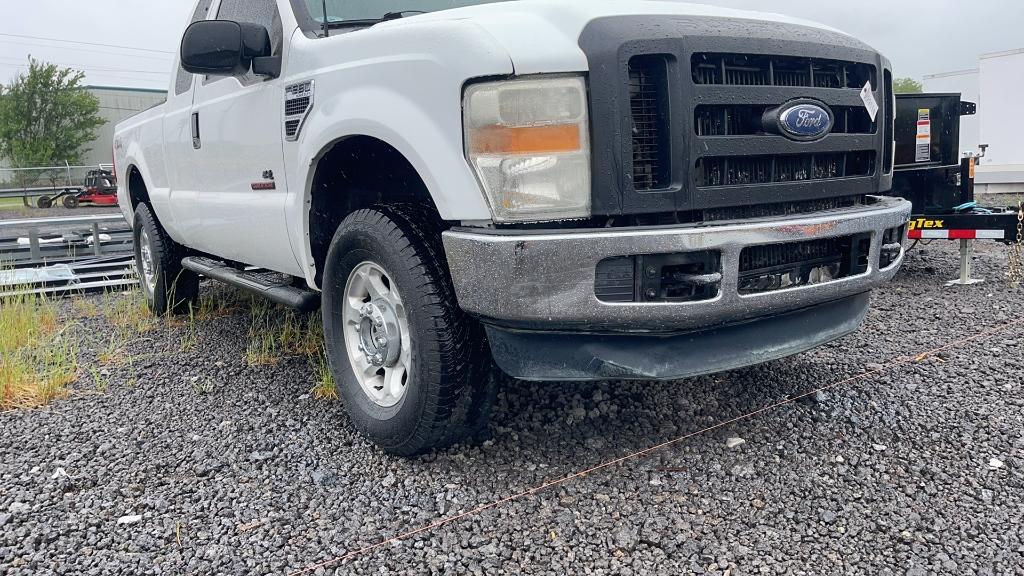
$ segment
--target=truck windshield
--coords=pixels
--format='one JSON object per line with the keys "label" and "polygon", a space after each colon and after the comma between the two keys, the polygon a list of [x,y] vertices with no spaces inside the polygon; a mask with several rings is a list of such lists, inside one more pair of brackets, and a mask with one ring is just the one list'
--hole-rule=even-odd
{"label": "truck windshield", "polygon": [[[386,16],[396,16],[437,11],[461,7],[505,1],[504,0],[341,0],[326,0],[327,19],[329,23],[360,22],[380,20]],[[317,23],[322,24],[324,20],[324,11],[323,0],[305,0],[310,14]]]}

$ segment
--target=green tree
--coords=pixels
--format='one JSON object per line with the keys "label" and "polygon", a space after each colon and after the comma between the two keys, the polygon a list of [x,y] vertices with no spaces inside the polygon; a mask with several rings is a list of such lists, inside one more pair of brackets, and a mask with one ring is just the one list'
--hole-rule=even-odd
{"label": "green tree", "polygon": [[96,137],[96,130],[105,123],[98,113],[99,101],[82,86],[83,72],[57,66],[30,58],[28,74],[20,74],[7,86],[0,85],[0,156],[16,167],[49,166],[78,163],[89,149],[85,146]]}
{"label": "green tree", "polygon": [[899,94],[902,93],[919,93],[923,92],[923,85],[919,82],[911,78],[897,78],[894,82],[894,92]]}

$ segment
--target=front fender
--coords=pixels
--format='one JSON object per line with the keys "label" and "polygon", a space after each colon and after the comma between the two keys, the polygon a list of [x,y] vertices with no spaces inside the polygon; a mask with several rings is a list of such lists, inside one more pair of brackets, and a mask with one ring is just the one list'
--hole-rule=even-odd
{"label": "front fender", "polygon": [[[402,154],[416,170],[431,196],[442,218],[446,220],[487,220],[492,216],[481,187],[464,156],[460,128],[457,141],[450,130],[443,126],[418,103],[405,95],[374,85],[353,90],[322,106],[319,119],[314,115],[306,126],[316,127],[310,130],[307,142],[302,147],[299,161],[305,172],[301,187],[305,201],[309,200],[316,168],[320,159],[337,143],[354,136],[369,136],[385,142]],[[387,118],[370,114],[353,117],[336,113],[345,110],[369,110],[374,108],[387,109]],[[461,127],[461,116],[457,124]]]}
{"label": "front fender", "polygon": [[353,136],[368,136],[385,142],[401,153],[418,173],[443,219],[450,221],[490,220],[491,212],[480,184],[465,158],[463,149],[462,90],[466,82],[475,78],[512,75],[514,71],[508,53],[481,27],[462,21],[410,26],[389,26],[321,39],[310,39],[296,33],[287,69],[309,71],[288,78],[285,84],[314,80],[314,104],[296,143],[285,142],[285,156],[297,159],[289,169],[289,194],[286,208],[295,256],[305,264],[310,279],[316,276],[309,243],[309,212],[313,182],[318,162],[337,143]]}

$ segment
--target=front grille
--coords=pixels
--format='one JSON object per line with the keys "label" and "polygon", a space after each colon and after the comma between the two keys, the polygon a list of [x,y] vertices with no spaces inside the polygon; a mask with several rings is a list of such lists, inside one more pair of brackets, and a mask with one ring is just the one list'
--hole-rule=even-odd
{"label": "front grille", "polygon": [[869,64],[835,60],[781,56],[739,54],[697,53],[692,56],[692,75],[695,83],[702,85],[782,86],[795,87],[834,88],[862,88],[869,80],[875,86],[875,67]]}
{"label": "front grille", "polygon": [[782,290],[806,285],[826,283],[867,272],[870,253],[871,233],[852,236],[821,239],[781,244],[755,246],[744,248],[740,256],[738,291],[745,295]]}
{"label": "front grille", "polygon": [[663,57],[655,56],[633,57],[629,65],[630,103],[632,118],[633,178],[634,188],[639,191],[661,189],[668,186],[670,178],[670,168],[667,156],[669,145],[667,140],[668,130],[666,113],[667,85],[667,62]]}
{"label": "front grille", "polygon": [[703,221],[709,222],[800,215],[810,213],[848,208],[864,204],[864,198],[859,196],[843,196],[803,201],[750,205],[707,209],[703,211]]}
{"label": "front grille", "polygon": [[745,248],[741,253],[740,262],[740,273],[760,271],[802,263],[809,263],[825,259],[842,258],[841,239],[837,238],[825,239],[794,243],[757,246]]}
{"label": "front grille", "polygon": [[[616,24],[602,19],[587,27],[579,40],[591,63],[589,83],[592,130],[592,212],[597,219],[627,221],[634,218],[655,224],[668,220],[701,221],[705,211],[742,206],[784,205],[798,201],[877,194],[890,185],[879,167],[883,160],[884,111],[872,121],[857,93],[870,81],[881,108],[889,107],[883,73],[888,68],[882,58],[867,46],[841,34],[778,23],[749,23],[739,26],[727,19],[696,19],[659,16],[638,18]],[[777,112],[794,102],[816,104],[828,110],[833,121],[829,135],[802,142],[778,125]]]}
{"label": "front grille", "polygon": [[[777,107],[760,105],[701,105],[696,107],[694,118],[694,128],[697,136],[722,136],[767,135],[762,119],[766,112]],[[830,133],[839,134],[875,134],[877,127],[872,121],[866,109],[862,106],[832,106],[834,125]]]}
{"label": "front grille", "polygon": [[892,74],[890,70],[885,70],[884,75],[884,93],[888,99],[884,104],[885,109],[884,116],[884,130],[885,140],[883,143],[884,148],[883,165],[883,170],[885,174],[889,174],[893,171],[894,150],[895,146],[894,125],[894,115],[895,111],[892,103],[894,98]]}
{"label": "front grille", "polygon": [[869,176],[874,173],[875,151],[857,151],[859,152],[760,156],[740,156],[701,158],[697,161],[695,175],[697,187],[735,186],[832,179],[863,176]]}

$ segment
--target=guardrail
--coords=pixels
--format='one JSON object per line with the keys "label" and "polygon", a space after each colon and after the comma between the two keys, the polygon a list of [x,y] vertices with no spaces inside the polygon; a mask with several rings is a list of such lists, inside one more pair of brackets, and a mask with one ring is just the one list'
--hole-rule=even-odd
{"label": "guardrail", "polygon": [[16,294],[53,294],[117,288],[135,284],[136,277],[132,232],[120,214],[75,217],[5,220],[0,222],[0,296]]}
{"label": "guardrail", "polygon": [[[75,226],[88,226],[92,236],[82,238],[93,257],[131,252],[131,242],[130,231],[121,214],[113,215],[96,215],[77,217],[30,219],[17,219],[0,221],[0,264],[41,264],[58,259],[74,259],[81,245],[64,237],[63,230]],[[61,233],[61,241],[43,240],[43,232],[47,227],[55,234]],[[123,227],[101,230],[101,223],[124,223]],[[54,248],[71,253],[62,256],[49,249]],[[111,240],[103,241],[101,232],[107,232]],[[118,234],[117,242],[111,233]],[[27,247],[27,259],[24,255]],[[128,240],[125,244],[125,234]]]}
{"label": "guardrail", "polygon": [[23,188],[18,188],[0,189],[0,198],[27,198],[56,193],[66,190],[75,190],[81,188],[78,186],[60,186],[56,187],[45,187]]}

